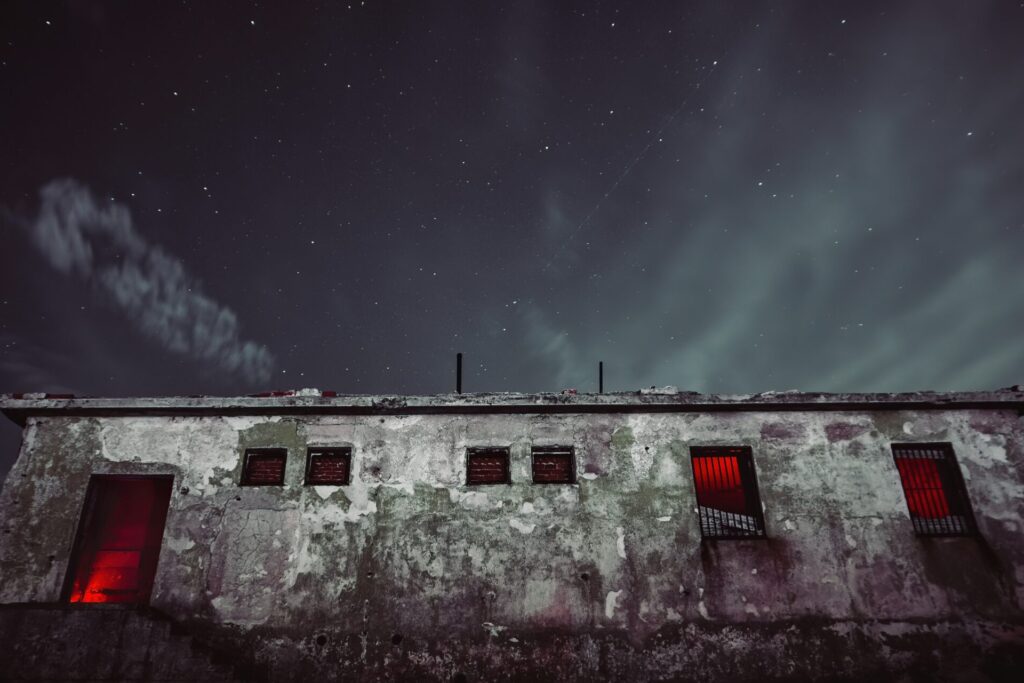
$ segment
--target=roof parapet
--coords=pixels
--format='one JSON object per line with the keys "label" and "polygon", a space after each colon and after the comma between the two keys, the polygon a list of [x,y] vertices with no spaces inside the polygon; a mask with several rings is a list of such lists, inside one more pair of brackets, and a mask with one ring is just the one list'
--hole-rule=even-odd
{"label": "roof parapet", "polygon": [[0,394],[0,411],[21,425],[27,417],[51,415],[227,415],[283,414],[427,414],[478,413],[574,413],[792,411],[947,409],[985,408],[1024,411],[1024,386],[1014,386],[994,391],[874,393],[768,392],[734,395],[703,394],[671,388],[610,393],[519,393],[505,392],[423,395],[344,395],[311,389],[234,397],[215,397],[211,396],[108,398],[44,394]]}

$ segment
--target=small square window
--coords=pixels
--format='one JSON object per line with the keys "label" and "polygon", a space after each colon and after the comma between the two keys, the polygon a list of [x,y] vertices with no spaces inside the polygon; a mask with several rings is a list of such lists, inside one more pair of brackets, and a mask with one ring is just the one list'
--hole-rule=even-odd
{"label": "small square window", "polygon": [[468,448],[467,453],[467,485],[505,484],[510,483],[509,466],[509,448]]}
{"label": "small square window", "polygon": [[258,449],[247,449],[245,452],[241,486],[284,485],[284,480],[287,450],[283,448],[260,448]]}
{"label": "small square window", "polygon": [[701,533],[704,538],[719,539],[765,537],[764,519],[758,492],[750,447],[692,447],[691,453]]}
{"label": "small square window", "polygon": [[532,452],[532,470],[534,483],[570,484],[575,483],[574,451],[573,447],[557,446],[549,446],[545,447],[533,447]]}
{"label": "small square window", "polygon": [[916,534],[938,536],[973,535],[976,529],[965,486],[950,443],[918,443],[914,444],[892,444],[892,450]]}
{"label": "small square window", "polygon": [[307,452],[307,460],[305,485],[325,485],[342,486],[350,483],[351,458],[351,447],[335,447],[333,448],[310,448]]}

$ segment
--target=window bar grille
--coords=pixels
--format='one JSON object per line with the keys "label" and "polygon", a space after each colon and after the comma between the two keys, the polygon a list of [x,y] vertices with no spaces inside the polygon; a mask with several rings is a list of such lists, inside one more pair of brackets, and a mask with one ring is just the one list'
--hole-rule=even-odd
{"label": "window bar grille", "polygon": [[466,469],[467,476],[466,481],[467,485],[483,485],[506,484],[510,483],[509,448],[468,448],[467,452]]}
{"label": "window bar grille", "polygon": [[351,447],[332,447],[328,448],[307,448],[307,459],[305,485],[331,485],[340,486],[349,484],[351,475]]}
{"label": "window bar grille", "polygon": [[245,450],[244,456],[242,478],[240,484],[246,486],[283,485],[286,467],[287,449],[279,448],[254,448]]}
{"label": "window bar grille", "polygon": [[765,537],[763,518],[750,449],[745,447],[693,447],[690,452],[696,486],[699,520],[702,536],[706,538],[738,538]]}
{"label": "window bar grille", "polygon": [[539,484],[570,484],[575,483],[575,452],[573,447],[555,446],[539,446],[531,448],[533,482]]}
{"label": "window bar grille", "polygon": [[892,444],[892,450],[914,528],[919,535],[939,536],[972,535],[976,529],[962,477],[951,445],[947,443],[928,444]]}

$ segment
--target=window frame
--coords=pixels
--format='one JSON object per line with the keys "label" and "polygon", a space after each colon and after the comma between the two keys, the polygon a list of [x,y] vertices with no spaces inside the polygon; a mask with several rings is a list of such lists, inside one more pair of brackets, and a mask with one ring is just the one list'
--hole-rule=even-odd
{"label": "window frame", "polygon": [[[542,485],[573,485],[577,484],[577,472],[575,446],[547,445],[549,446],[535,446],[531,447],[531,478],[533,484]],[[569,460],[569,481],[538,481],[536,478],[536,456],[539,455],[560,455],[565,454]]]}
{"label": "window frame", "polygon": [[[74,540],[67,558],[64,578],[61,585],[60,602],[65,606],[73,605],[77,609],[108,609],[113,608],[132,609],[149,604],[160,567],[159,558],[167,533],[167,523],[171,513],[171,507],[175,494],[174,489],[175,475],[159,473],[155,474],[138,474],[94,473],[90,475],[78,520]],[[166,484],[168,488],[168,497],[166,506],[157,509],[157,514],[163,517],[163,524],[157,524],[155,519],[151,519],[152,527],[160,529],[159,543],[152,546],[155,555],[147,561],[152,563],[152,576],[147,578],[148,586],[138,592],[138,599],[134,601],[95,602],[89,601],[73,601],[74,586],[82,558],[82,554],[88,552],[87,547],[93,543],[88,534],[95,523],[101,498],[100,488],[112,480],[156,480]]]}
{"label": "window frame", "polygon": [[[891,442],[890,447],[894,463],[904,496],[907,511],[916,536],[925,537],[972,537],[978,535],[978,529],[973,509],[960,466],[951,442]],[[964,529],[960,530],[931,530],[927,529],[928,519],[915,514],[911,508],[911,501],[907,485],[899,466],[900,459],[906,460],[921,459],[931,460],[941,464],[936,466],[938,476],[945,502],[950,514],[943,518],[962,517]],[[899,451],[908,452],[921,452],[936,451],[941,453],[941,458],[928,456],[921,458],[905,455],[899,455]]]}
{"label": "window frame", "polygon": [[[732,540],[762,540],[768,538],[764,516],[764,511],[757,478],[756,466],[751,446],[709,445],[711,446],[690,446],[691,468],[693,479],[698,518],[698,525],[703,541]],[[744,495],[745,516],[753,518],[756,530],[752,533],[710,533],[711,524],[705,522],[706,517],[701,511],[702,507],[709,510],[716,509],[701,505],[701,490],[697,470],[697,460],[706,457],[730,457],[736,458],[741,487]]]}
{"label": "window frame", "polygon": [[[465,476],[464,480],[466,486],[478,486],[509,485],[512,483],[510,469],[511,451],[510,447],[467,447],[465,458]],[[487,456],[502,455],[504,459],[503,481],[475,482],[470,482],[470,461],[473,456]]]}
{"label": "window frame", "polygon": [[[350,485],[352,478],[353,447],[349,446],[309,446],[307,450],[306,465],[305,463],[303,486],[346,486]],[[310,474],[312,470],[314,455],[325,455],[323,454],[340,455],[346,458],[347,462],[346,467],[346,475],[345,480],[341,483],[319,483],[310,481]]]}
{"label": "window frame", "polygon": [[[284,486],[287,478],[287,471],[288,449],[284,447],[259,447],[257,448],[246,448],[243,454],[242,469],[239,486],[248,487]],[[251,482],[249,475],[249,465],[253,457],[263,457],[277,455],[283,456],[283,464],[280,482],[271,483],[257,482]]]}

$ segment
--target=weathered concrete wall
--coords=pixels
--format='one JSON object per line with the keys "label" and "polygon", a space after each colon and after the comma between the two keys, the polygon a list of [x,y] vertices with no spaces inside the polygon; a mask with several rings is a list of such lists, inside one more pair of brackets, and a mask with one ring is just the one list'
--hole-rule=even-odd
{"label": "weathered concrete wall", "polygon": [[250,679],[248,671],[237,671],[230,656],[220,657],[188,634],[177,633],[174,623],[149,611],[98,608],[80,609],[69,605],[0,606],[0,678],[4,681],[230,681]]}
{"label": "weathered concrete wall", "polygon": [[[668,414],[34,418],[28,422],[23,450],[0,497],[3,531],[0,543],[0,603],[58,601],[89,476],[93,473],[172,473],[176,480],[151,604],[263,662],[276,677],[376,675],[381,672],[444,678],[461,671],[489,669],[506,677],[526,666],[542,667],[554,677],[714,678],[757,673],[852,675],[933,664],[944,656],[965,664],[964,647],[997,663],[1016,660],[1024,642],[1024,436],[1017,411],[781,412]],[[701,445],[748,445],[753,448],[768,540],[700,542],[688,448]],[[915,537],[889,447],[892,441],[949,441],[956,451],[980,531],[980,538]],[[353,446],[351,486],[303,487],[306,448],[317,444]],[[532,445],[575,445],[579,483],[574,485],[531,485],[528,458]],[[512,485],[465,487],[465,448],[512,445]],[[288,447],[285,487],[238,487],[245,447]]]}

